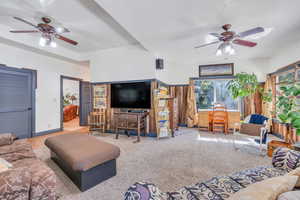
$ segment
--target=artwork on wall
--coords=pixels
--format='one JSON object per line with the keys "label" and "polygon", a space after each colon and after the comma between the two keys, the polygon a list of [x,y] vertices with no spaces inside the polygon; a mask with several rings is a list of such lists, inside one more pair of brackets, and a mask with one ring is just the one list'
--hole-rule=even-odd
{"label": "artwork on wall", "polygon": [[107,95],[106,86],[104,85],[95,85],[93,89],[93,92],[94,106],[92,107],[97,108],[105,108],[107,107],[106,102],[107,104]]}
{"label": "artwork on wall", "polygon": [[94,98],[94,108],[106,108],[106,98]]}
{"label": "artwork on wall", "polygon": [[234,75],[234,64],[232,63],[226,63],[224,64],[205,65],[200,65],[199,68],[199,75],[200,77],[207,76],[223,76]]}
{"label": "artwork on wall", "polygon": [[102,98],[106,97],[106,87],[104,86],[96,86],[98,85],[94,86],[94,97],[97,98]]}

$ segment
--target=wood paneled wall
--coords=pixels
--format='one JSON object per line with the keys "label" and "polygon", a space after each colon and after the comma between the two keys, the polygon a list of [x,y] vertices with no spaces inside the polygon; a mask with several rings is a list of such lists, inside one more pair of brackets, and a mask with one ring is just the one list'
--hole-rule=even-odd
{"label": "wood paneled wall", "polygon": [[[262,97],[261,93],[257,90],[253,95],[246,97],[243,100],[243,104],[244,108],[243,117],[245,117],[251,114],[262,114]],[[264,88],[264,83],[262,83],[258,86]]]}
{"label": "wood paneled wall", "polygon": [[[283,139],[287,139],[288,138],[287,135],[288,131],[287,133],[287,128],[286,124],[283,124],[281,123],[277,120],[273,119],[272,122],[272,131],[273,133],[281,135],[281,136]],[[292,143],[299,142],[300,140],[300,135],[299,137],[296,133],[296,131],[297,130],[293,129],[291,134]]]}
{"label": "wood paneled wall", "polygon": [[177,86],[171,86],[169,87],[170,93],[171,96],[177,98],[178,100],[178,114],[179,124],[184,125],[182,124],[186,125],[187,123],[186,113],[187,107],[187,99],[188,89],[188,85],[181,85]]}

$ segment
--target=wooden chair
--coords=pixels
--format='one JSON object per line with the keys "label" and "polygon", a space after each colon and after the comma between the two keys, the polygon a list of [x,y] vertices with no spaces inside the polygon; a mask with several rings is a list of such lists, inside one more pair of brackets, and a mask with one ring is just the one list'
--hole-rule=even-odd
{"label": "wooden chair", "polygon": [[213,107],[213,111],[211,115],[211,129],[214,134],[216,130],[221,127],[222,128],[222,132],[227,133],[228,133],[228,114],[227,110],[225,106],[221,105],[218,104]]}
{"label": "wooden chair", "polygon": [[106,110],[104,109],[94,109],[94,111],[89,114],[88,118],[88,122],[90,133],[92,134],[93,131],[96,131],[104,133],[105,132],[106,122]]}

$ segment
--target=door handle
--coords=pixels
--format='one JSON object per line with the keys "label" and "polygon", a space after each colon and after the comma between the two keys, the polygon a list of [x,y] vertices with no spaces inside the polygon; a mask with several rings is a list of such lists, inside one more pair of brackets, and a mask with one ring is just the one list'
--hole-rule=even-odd
{"label": "door handle", "polygon": [[30,111],[32,110],[32,109],[31,107],[26,110]]}

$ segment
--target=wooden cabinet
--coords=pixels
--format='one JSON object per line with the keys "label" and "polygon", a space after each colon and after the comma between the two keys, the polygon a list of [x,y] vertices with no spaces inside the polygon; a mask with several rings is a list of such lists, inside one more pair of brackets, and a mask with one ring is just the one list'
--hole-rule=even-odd
{"label": "wooden cabinet", "polygon": [[170,114],[169,119],[170,117],[170,128],[173,134],[176,130],[178,130],[179,117],[178,108],[178,100],[177,98],[173,98],[168,101]]}

